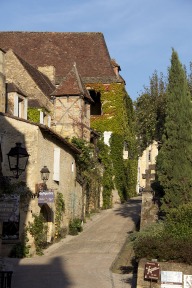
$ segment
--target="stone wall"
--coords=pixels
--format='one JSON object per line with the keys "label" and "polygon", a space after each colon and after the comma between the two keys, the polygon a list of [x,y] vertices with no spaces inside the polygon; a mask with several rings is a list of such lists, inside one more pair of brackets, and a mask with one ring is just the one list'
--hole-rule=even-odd
{"label": "stone wall", "polygon": [[0,52],[0,112],[5,112],[5,79],[4,62],[4,53],[1,49]]}
{"label": "stone wall", "polygon": [[39,101],[44,108],[45,106],[48,111],[53,111],[53,105],[50,101],[47,96],[43,94],[43,93],[37,85],[33,80],[29,74],[19,61],[15,55],[10,49],[5,55],[5,63],[6,63],[5,67],[6,81],[10,83],[14,82],[17,86],[19,88],[30,98],[28,99],[39,100]]}
{"label": "stone wall", "polygon": [[62,97],[57,97],[55,100],[55,125],[56,132],[60,134],[61,136],[66,137],[72,138],[74,136],[78,138],[82,138],[88,141],[90,141],[90,105],[85,103],[84,99],[82,97],[76,96],[64,96]]}
{"label": "stone wall", "polygon": [[[49,180],[46,182],[48,190],[53,189],[55,197],[55,199],[58,192],[63,193],[66,210],[63,216],[63,227],[67,227],[70,219],[76,217],[82,218],[82,187],[76,180],[76,165],[74,152],[60,141],[54,138],[54,136],[49,134],[42,129],[41,129],[36,125],[28,123],[28,122],[0,115],[0,131],[2,128],[6,131],[2,140],[2,151],[3,157],[2,170],[4,176],[13,176],[9,169],[6,155],[16,142],[21,142],[30,155],[27,167],[26,172],[22,174],[18,180],[11,180],[14,181],[24,181],[32,193],[36,193],[36,184],[42,183],[40,171],[44,166],[47,166],[50,172]],[[38,203],[38,197],[29,199],[26,203],[21,205],[20,214],[20,236],[22,235],[24,226],[33,221],[32,214],[39,214],[41,207]],[[53,179],[54,147],[60,148],[60,180],[55,182]],[[49,224],[49,236],[50,238],[54,235],[55,203],[47,203],[53,215],[52,219]],[[34,248],[33,239],[31,237],[29,243],[32,247],[31,251],[33,254]]]}

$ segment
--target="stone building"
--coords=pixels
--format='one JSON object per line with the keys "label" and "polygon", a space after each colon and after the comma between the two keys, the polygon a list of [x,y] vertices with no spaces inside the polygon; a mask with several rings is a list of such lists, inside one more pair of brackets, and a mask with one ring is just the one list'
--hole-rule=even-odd
{"label": "stone building", "polygon": [[107,88],[110,83],[126,84],[119,74],[120,67],[115,61],[111,61],[109,53],[102,33],[17,32],[0,32],[0,157],[0,172],[5,176],[11,176],[6,161],[6,155],[9,149],[17,142],[21,142],[30,155],[26,172],[19,178],[25,182],[34,197],[30,200],[26,209],[21,212],[20,235],[23,225],[30,221],[33,213],[45,213],[49,228],[48,242],[54,235],[54,216],[55,208],[54,204],[46,203],[45,209],[39,206],[36,188],[41,183],[40,172],[42,167],[47,166],[50,172],[50,177],[47,183],[47,187],[53,190],[55,197],[59,191],[63,194],[66,207],[63,223],[63,227],[68,225],[70,219],[74,217],[83,217],[85,202],[81,185],[76,179],[76,155],[81,153],[65,139],[75,137],[81,138],[96,145],[98,134],[90,126],[91,117],[102,115],[101,95],[93,89],[92,84],[100,83]]}
{"label": "stone building", "polygon": [[155,180],[155,170],[156,158],[158,154],[158,143],[155,141],[147,147],[143,152],[142,154],[138,159],[138,167],[137,186],[137,191],[139,194],[139,189],[141,189],[145,191],[149,191],[151,190],[151,186],[150,185],[153,180]]}
{"label": "stone building", "polygon": [[[1,50],[0,57],[1,61],[0,72],[0,100],[1,104],[0,125],[0,167],[1,177],[7,177],[11,179],[12,184],[23,181],[30,192],[31,197],[27,197],[24,201],[20,199],[18,220],[14,221],[7,219],[1,220],[1,226],[3,241],[1,248],[1,255],[7,256],[12,246],[21,241],[23,233],[29,222],[33,222],[33,214],[38,215],[42,213],[48,224],[47,242],[51,242],[55,234],[55,220],[56,210],[55,201],[59,192],[63,195],[65,206],[61,228],[67,230],[70,219],[77,218],[83,219],[84,215],[84,200],[82,190],[82,185],[77,181],[76,168],[76,155],[80,154],[81,152],[57,133],[50,128],[44,116],[38,118],[43,122],[37,123],[28,120],[28,110],[34,103],[41,116],[42,109],[51,115],[54,107],[46,90],[48,81],[44,82],[45,77],[37,70],[19,58],[10,50],[6,53]],[[22,144],[30,155],[26,171],[18,179],[14,179],[8,164],[7,154],[14,145],[18,142]],[[46,165],[50,172],[50,177],[46,184],[46,193],[51,193],[53,198],[50,203],[46,198],[39,202],[39,193],[45,193],[41,191],[42,183],[40,170]],[[35,252],[34,239],[29,235],[30,254]],[[42,77],[41,82],[38,77]]]}

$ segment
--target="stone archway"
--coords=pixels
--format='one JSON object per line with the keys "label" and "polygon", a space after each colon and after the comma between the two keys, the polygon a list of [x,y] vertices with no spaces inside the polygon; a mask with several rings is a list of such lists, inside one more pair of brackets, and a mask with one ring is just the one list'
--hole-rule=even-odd
{"label": "stone archway", "polygon": [[40,214],[42,214],[43,218],[44,216],[45,222],[52,222],[52,211],[50,207],[46,204],[43,204],[41,207]]}
{"label": "stone archway", "polygon": [[51,208],[46,204],[46,203],[41,206],[41,208],[40,213],[43,217],[45,221],[45,224],[47,224],[47,229],[48,227],[47,234],[47,242],[51,242],[52,237],[53,223],[53,212]]}

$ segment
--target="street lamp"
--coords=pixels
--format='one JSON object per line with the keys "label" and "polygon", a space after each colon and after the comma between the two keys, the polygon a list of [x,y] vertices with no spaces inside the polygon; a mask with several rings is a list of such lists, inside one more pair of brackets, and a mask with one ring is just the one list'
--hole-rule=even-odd
{"label": "street lamp", "polygon": [[21,173],[25,171],[29,156],[30,156],[25,148],[21,147],[21,143],[19,142],[17,142],[15,147],[11,148],[11,149],[7,155],[8,157],[8,159],[10,171],[12,171],[15,177],[16,178],[18,179],[21,174]]}
{"label": "street lamp", "polygon": [[46,182],[49,178],[50,171],[49,170],[47,167],[48,166],[44,166],[41,170],[40,172],[41,174],[41,178],[43,181],[44,185],[46,185]]}

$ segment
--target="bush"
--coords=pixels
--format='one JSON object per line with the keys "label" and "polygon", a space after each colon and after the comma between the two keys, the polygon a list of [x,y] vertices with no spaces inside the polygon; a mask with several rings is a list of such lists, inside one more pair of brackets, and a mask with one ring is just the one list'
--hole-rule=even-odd
{"label": "bush", "polygon": [[12,249],[10,253],[9,257],[14,258],[24,258],[28,256],[29,256],[29,252],[30,246],[22,243],[19,243],[15,245]]}
{"label": "bush", "polygon": [[168,228],[167,223],[161,223],[156,223],[137,233],[132,236],[133,243],[133,247],[136,259],[138,260],[142,258],[146,258],[150,260],[152,259],[156,259],[159,261],[170,261],[170,260],[183,263],[192,264],[192,253],[190,253],[192,244],[192,237],[187,237],[180,235],[180,237],[174,237],[173,233],[168,233],[167,228]]}
{"label": "bush", "polygon": [[69,226],[69,234],[72,235],[76,235],[83,230],[82,224],[82,220],[78,218],[74,218],[74,219],[70,221]]}
{"label": "bush", "polygon": [[187,203],[189,204],[184,204],[180,206],[177,208],[170,209],[169,212],[166,217],[165,224],[165,233],[170,235],[171,237],[178,238],[192,238],[192,225],[191,221],[192,217],[192,203]]}

